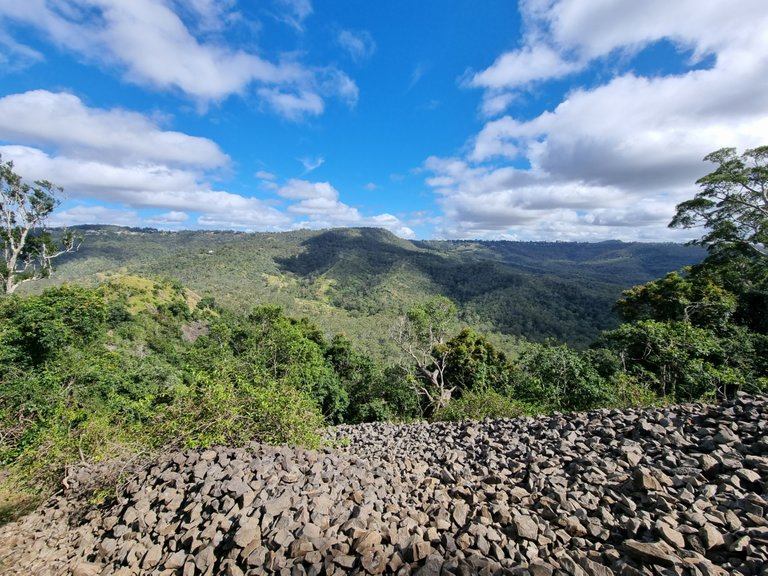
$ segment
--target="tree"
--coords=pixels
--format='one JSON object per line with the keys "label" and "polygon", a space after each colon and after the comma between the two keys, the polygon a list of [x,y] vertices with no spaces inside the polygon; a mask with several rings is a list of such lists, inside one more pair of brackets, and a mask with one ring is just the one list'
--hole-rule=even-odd
{"label": "tree", "polygon": [[4,258],[0,265],[1,290],[7,294],[13,293],[21,283],[47,276],[52,272],[52,259],[77,249],[75,236],[68,232],[63,235],[61,246],[57,247],[50,236],[43,228],[48,217],[61,201],[57,197],[64,190],[45,180],[38,180],[31,185],[23,181],[20,175],[14,173],[12,160],[4,163],[0,157],[0,237]]}
{"label": "tree", "polygon": [[445,377],[446,381],[451,388],[456,390],[463,395],[466,391],[473,390],[477,391],[490,389],[502,394],[509,392],[513,386],[515,367],[509,361],[504,353],[496,349],[487,338],[468,328],[464,328],[459,334],[446,343],[446,362],[450,369]]}
{"label": "tree", "polygon": [[709,155],[704,159],[719,164],[715,170],[697,181],[701,189],[695,197],[677,206],[677,212],[669,227],[688,228],[702,226],[708,231],[693,243],[707,247],[709,255],[701,265],[694,267],[694,274],[710,277],[715,284],[736,295],[738,303],[734,316],[735,321],[761,333],[768,334],[768,231],[768,145],[747,150],[739,157],[734,148],[724,148]]}
{"label": "tree", "polygon": [[[747,347],[749,340],[744,334],[741,338],[719,338],[710,330],[681,321],[642,320],[625,324],[601,337],[598,344],[617,353],[622,361],[624,370],[657,394],[675,401],[692,401],[717,395],[724,395],[727,389],[740,387],[745,380],[743,370],[733,364],[743,356],[751,358],[751,354]],[[724,343],[734,347],[742,340],[745,345],[732,350],[730,354],[723,350]]]}
{"label": "tree", "polygon": [[730,323],[737,306],[737,299],[735,295],[715,284],[711,278],[702,273],[691,273],[685,276],[672,271],[663,278],[623,291],[623,298],[616,302],[615,308],[621,318],[628,322],[647,320],[689,322],[697,326],[715,329],[723,329]]}
{"label": "tree", "polygon": [[405,315],[401,316],[393,330],[393,338],[403,353],[413,362],[416,372],[413,384],[415,391],[426,398],[430,411],[436,411],[448,404],[455,387],[449,387],[445,379],[445,372],[449,350],[445,343],[456,318],[457,308],[451,300],[443,296],[437,296],[415,306],[408,310]]}
{"label": "tree", "polygon": [[387,370],[381,365],[365,354],[355,349],[351,341],[342,335],[335,335],[325,353],[326,359],[330,362],[349,398],[349,402],[345,416],[345,421],[351,423],[382,421],[390,421],[418,416],[418,398],[408,383],[408,378],[398,366],[394,366]]}
{"label": "tree", "polygon": [[610,404],[613,400],[612,391],[609,385],[600,375],[587,357],[566,345],[556,345],[534,343],[521,355],[515,391],[515,398],[528,404],[541,407],[547,410],[564,411],[573,411],[584,410]]}
{"label": "tree", "polygon": [[718,164],[716,170],[698,180],[701,191],[692,199],[678,205],[676,214],[669,226],[675,228],[689,228],[703,226],[709,231],[694,243],[706,246],[711,253],[722,250],[748,252],[763,258],[768,258],[768,145],[747,150],[739,157],[734,148],[723,148],[708,155],[704,159]]}

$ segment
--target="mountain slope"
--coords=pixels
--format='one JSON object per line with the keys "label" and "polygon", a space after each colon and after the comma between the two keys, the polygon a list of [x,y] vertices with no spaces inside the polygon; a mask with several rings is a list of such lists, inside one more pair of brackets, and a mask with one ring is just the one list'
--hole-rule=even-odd
{"label": "mountain slope", "polygon": [[130,273],[173,278],[200,294],[213,296],[221,303],[244,311],[264,302],[281,304],[291,314],[308,316],[329,332],[342,332],[374,347],[386,346],[386,330],[400,311],[416,301],[437,294],[447,295],[459,305],[463,320],[484,329],[533,339],[556,338],[583,347],[601,331],[617,325],[611,306],[622,290],[702,260],[702,250],[675,244],[651,244],[612,242],[584,243],[445,241],[406,241],[380,229],[343,229],[254,234],[204,231],[169,232],[115,227],[90,226],[79,228],[85,239],[80,251],[61,260],[53,282],[94,283],[109,273]]}

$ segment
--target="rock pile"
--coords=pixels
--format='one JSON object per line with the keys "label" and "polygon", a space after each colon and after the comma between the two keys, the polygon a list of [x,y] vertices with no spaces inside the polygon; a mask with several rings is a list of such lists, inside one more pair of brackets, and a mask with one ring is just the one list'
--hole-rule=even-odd
{"label": "rock pile", "polygon": [[316,451],[255,446],[250,450],[224,448],[166,454],[136,474],[115,500],[78,516],[72,503],[62,497],[17,524],[0,529],[0,562],[5,573],[158,575],[241,574],[493,574],[598,576],[611,575],[768,575],[768,399],[743,396],[721,406],[688,405],[659,409],[612,411],[466,423],[394,425],[376,424],[337,428],[328,433],[339,448]]}

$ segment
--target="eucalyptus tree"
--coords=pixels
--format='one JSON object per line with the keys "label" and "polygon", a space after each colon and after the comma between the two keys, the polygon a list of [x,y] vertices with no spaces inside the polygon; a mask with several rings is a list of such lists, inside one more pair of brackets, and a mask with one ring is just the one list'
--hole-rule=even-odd
{"label": "eucalyptus tree", "polygon": [[710,252],[728,249],[737,249],[764,258],[768,258],[768,145],[746,150],[743,154],[738,155],[735,148],[722,148],[706,156],[704,160],[716,163],[717,169],[696,181],[701,189],[693,198],[678,205],[676,214],[669,226],[675,228],[704,227],[708,231],[694,243],[707,247]]}
{"label": "eucalyptus tree", "polygon": [[45,231],[45,225],[49,216],[60,203],[60,197],[63,189],[46,180],[39,180],[31,184],[25,182],[21,176],[14,171],[14,165],[12,161],[3,162],[0,157],[0,243],[4,257],[0,264],[0,290],[7,295],[13,293],[22,283],[48,276],[52,272],[52,260],[63,254],[77,249],[77,238],[67,231],[62,237],[61,244],[57,246],[49,233]]}

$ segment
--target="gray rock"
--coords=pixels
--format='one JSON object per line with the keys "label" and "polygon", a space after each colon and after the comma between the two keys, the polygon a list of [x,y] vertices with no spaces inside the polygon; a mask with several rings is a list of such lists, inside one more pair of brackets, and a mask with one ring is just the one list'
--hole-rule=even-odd
{"label": "gray rock", "polygon": [[520,538],[533,541],[537,540],[539,531],[538,526],[534,519],[532,517],[525,515],[516,515],[513,520],[516,534]]}
{"label": "gray rock", "polygon": [[[209,450],[167,453],[135,470],[112,502],[84,510],[74,493],[61,495],[20,521],[0,527],[0,566],[12,566],[16,574],[69,573],[81,564],[103,574],[134,575],[282,573],[289,574],[403,573],[559,575],[741,574],[758,576],[768,560],[768,522],[765,490],[768,471],[768,400],[743,396],[720,406],[696,404],[645,410],[608,411],[467,423],[367,424],[328,431],[330,437],[349,437],[349,445],[320,451],[253,445],[246,450],[221,447]],[[95,469],[70,473],[73,483],[90,482]]]}
{"label": "gray rock", "polygon": [[626,540],[623,544],[623,549],[632,557],[644,562],[656,565],[671,567],[681,563],[681,559],[673,554],[658,543],[641,542],[634,540]]}

